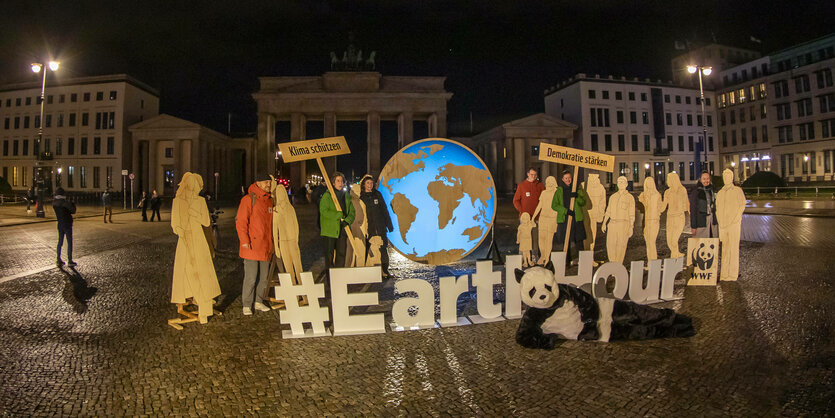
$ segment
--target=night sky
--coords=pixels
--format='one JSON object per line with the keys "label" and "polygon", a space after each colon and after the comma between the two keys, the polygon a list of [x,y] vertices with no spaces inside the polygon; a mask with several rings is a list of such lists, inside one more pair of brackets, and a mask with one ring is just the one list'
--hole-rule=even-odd
{"label": "night sky", "polygon": [[[256,123],[255,104],[249,95],[257,89],[259,76],[319,75],[330,69],[329,51],[335,51],[340,58],[348,43],[348,33],[353,31],[365,58],[371,50],[377,50],[377,70],[385,75],[447,76],[446,89],[454,94],[449,104],[449,136],[469,136],[471,111],[476,133],[510,120],[543,111],[543,90],[577,72],[671,79],[669,59],[676,54],[674,40],[710,40],[767,53],[831,33],[834,1],[571,1],[302,1],[69,1],[56,2],[4,1],[0,22],[0,83],[36,80],[28,64],[50,53],[63,62],[59,77],[128,73],[161,90],[161,111],[226,132],[227,114],[231,112],[233,132],[254,132]],[[750,35],[762,40],[761,45],[749,41]]]}

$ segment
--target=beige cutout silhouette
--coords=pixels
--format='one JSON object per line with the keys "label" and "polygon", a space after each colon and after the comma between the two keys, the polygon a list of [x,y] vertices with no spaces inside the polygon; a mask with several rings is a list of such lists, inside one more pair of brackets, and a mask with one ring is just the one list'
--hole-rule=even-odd
{"label": "beige cutout silhouette", "polygon": [[381,264],[381,247],[383,243],[382,238],[376,235],[370,238],[369,241],[368,257],[366,261],[366,266],[373,266]]}
{"label": "beige cutout silhouette", "polygon": [[721,254],[720,261],[721,265],[720,280],[733,281],[738,280],[739,264],[739,255],[741,224],[741,218],[745,208],[746,200],[743,190],[734,184],[734,172],[726,168],[723,172],[724,187],[717,193],[716,202],[717,221],[719,228],[719,235],[721,246]]}
{"label": "beige cutout silhouette", "polygon": [[532,244],[532,230],[535,226],[535,224],[531,219],[530,214],[523,212],[520,217],[520,224],[517,230],[517,244],[519,244],[519,252],[523,259],[522,267],[529,267],[533,265],[533,261],[531,260]]}
{"label": "beige cutout silhouette", "polygon": [[182,308],[189,297],[198,307],[199,311],[198,318],[201,323],[206,323],[213,310],[214,298],[221,294],[209,247],[202,227],[210,225],[210,217],[205,199],[198,195],[203,186],[202,176],[187,171],[183,176],[172,204],[171,225],[174,232],[178,237],[173,270],[171,302],[177,304],[178,311],[188,319],[169,320],[169,324],[178,328],[175,324],[194,321],[193,314],[188,316]]}
{"label": "beige cutout silhouette", "polygon": [[588,196],[586,208],[588,218],[587,227],[590,233],[587,236],[586,242],[589,250],[593,251],[595,246],[598,225],[602,220],[604,216],[606,208],[606,192],[605,187],[601,184],[598,173],[589,173],[587,182],[584,187]]}
{"label": "beige cutout silhouette", "polygon": [[366,250],[365,241],[367,237],[367,211],[365,203],[360,199],[361,187],[358,183],[350,186],[350,197],[355,210],[355,217],[353,222],[350,226],[352,237],[347,237],[354,240],[353,245],[348,245],[346,251],[346,267],[361,267],[366,265]]}
{"label": "beige cutout silhouette", "polygon": [[277,258],[281,260],[284,267],[284,271],[290,275],[295,283],[300,283],[301,278],[300,274],[302,271],[300,250],[298,242],[299,236],[299,227],[296,212],[289,200],[286,189],[280,183],[276,183],[273,179],[271,183],[272,188],[271,192],[274,200],[273,220],[272,224],[273,232],[274,252]]}
{"label": "beige cutout silhouette", "polygon": [[619,176],[617,180],[618,191],[611,196],[603,219],[602,232],[607,233],[607,254],[610,261],[622,263],[624,259],[628,240],[632,236],[635,219],[635,198],[627,191],[628,181],[625,176]]}
{"label": "beige cutout silhouette", "polygon": [[550,259],[553,242],[553,237],[557,229],[557,212],[551,208],[554,194],[558,189],[555,177],[550,176],[545,179],[545,188],[540,195],[538,205],[535,210],[532,218],[536,219],[539,214],[538,223],[538,242],[541,256],[536,264],[545,265]]}
{"label": "beige cutout silhouette", "polygon": [[638,199],[642,204],[644,208],[644,229],[643,234],[646,242],[647,256],[647,260],[656,260],[658,256],[656,245],[657,237],[660,227],[660,217],[661,213],[664,209],[662,195],[657,191],[654,179],[651,177],[646,177],[644,181],[644,189],[639,195]]}
{"label": "beige cutout silhouette", "polygon": [[667,244],[671,252],[671,258],[675,258],[682,257],[684,254],[680,251],[679,240],[686,222],[686,213],[689,213],[689,199],[686,190],[680,181],[678,174],[674,172],[669,172],[666,177],[668,189],[664,193],[663,206],[666,211],[666,236]]}

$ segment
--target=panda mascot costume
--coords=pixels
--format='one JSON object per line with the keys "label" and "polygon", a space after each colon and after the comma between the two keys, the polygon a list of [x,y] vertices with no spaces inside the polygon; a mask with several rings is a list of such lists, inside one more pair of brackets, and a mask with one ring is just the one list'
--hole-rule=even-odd
{"label": "panda mascot costume", "polygon": [[622,340],[638,340],[671,337],[689,337],[695,335],[691,319],[687,316],[675,313],[672,309],[659,309],[630,302],[608,298],[595,299],[592,295],[578,288],[565,284],[556,284],[553,271],[542,267],[534,267],[524,270],[515,269],[516,278],[519,283],[522,300],[528,307],[521,319],[516,335],[517,343],[527,348],[554,349],[558,339],[607,341]]}

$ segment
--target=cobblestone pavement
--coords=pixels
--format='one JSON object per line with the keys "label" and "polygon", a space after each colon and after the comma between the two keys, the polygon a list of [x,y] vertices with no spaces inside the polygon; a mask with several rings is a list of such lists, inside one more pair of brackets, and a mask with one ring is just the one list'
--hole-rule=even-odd
{"label": "cobblestone pavement", "polygon": [[[15,415],[222,415],[327,416],[331,415],[582,416],[720,416],[829,415],[835,412],[833,318],[832,232],[835,219],[816,218],[794,224],[779,215],[766,223],[763,216],[745,216],[745,228],[773,230],[742,242],[741,281],[710,287],[686,287],[678,279],[675,290],[684,300],[661,304],[692,316],[699,332],[694,338],[604,344],[565,342],[552,352],[522,349],[513,342],[518,319],[473,326],[357,336],[282,340],[277,311],[242,317],[240,298],[242,265],[236,256],[232,209],[221,220],[222,249],[215,263],[223,292],[218,304],[224,315],[212,317],[207,325],[188,324],[179,332],[165,324],[176,312],[169,302],[175,243],[168,223],[139,223],[137,214],[114,215],[115,225],[83,219],[76,223],[78,270],[45,269],[53,260],[54,223],[0,228],[0,279],[44,267],[44,271],[0,282],[0,413]],[[422,277],[437,285],[437,276],[473,272],[474,257],[445,267],[422,267],[394,254],[392,269],[398,278]],[[302,228],[303,264],[316,274],[321,270],[321,246],[313,226]],[[502,252],[511,251],[515,228],[512,208],[503,203],[497,219],[496,235]],[[626,260],[643,258],[643,240],[639,235],[632,238]],[[385,311],[394,298],[393,281],[378,286]],[[301,225],[316,225],[310,205],[298,207]],[[464,314],[475,312],[474,291],[459,301]],[[777,238],[794,227],[796,240]],[[659,238],[659,250],[664,256],[669,251]]]}

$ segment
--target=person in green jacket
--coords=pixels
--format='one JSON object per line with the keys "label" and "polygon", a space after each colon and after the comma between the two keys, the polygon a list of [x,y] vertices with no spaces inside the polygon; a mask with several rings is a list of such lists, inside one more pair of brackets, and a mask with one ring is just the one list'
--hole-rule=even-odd
{"label": "person in green jacket", "polygon": [[345,178],[341,172],[336,171],[331,176],[334,191],[341,207],[342,211],[337,210],[329,191],[325,192],[321,197],[319,203],[320,225],[320,235],[324,238],[325,248],[326,271],[333,267],[344,267],[346,250],[348,243],[344,227],[352,223],[355,216],[355,209],[350,199],[346,199]]}
{"label": "person in green jacket", "polygon": [[[569,254],[572,241],[579,257],[579,252],[584,248],[583,243],[586,237],[584,225],[583,208],[586,204],[587,200],[587,196],[584,190],[578,187],[575,192],[572,192],[572,173],[566,170],[562,173],[561,183],[552,200],[552,209],[557,212],[557,244],[555,248],[560,249],[564,247],[567,222],[568,216],[572,216],[573,220],[570,233],[569,248],[566,255],[566,263],[569,263],[572,258]],[[568,209],[572,196],[574,199],[574,208]]]}

